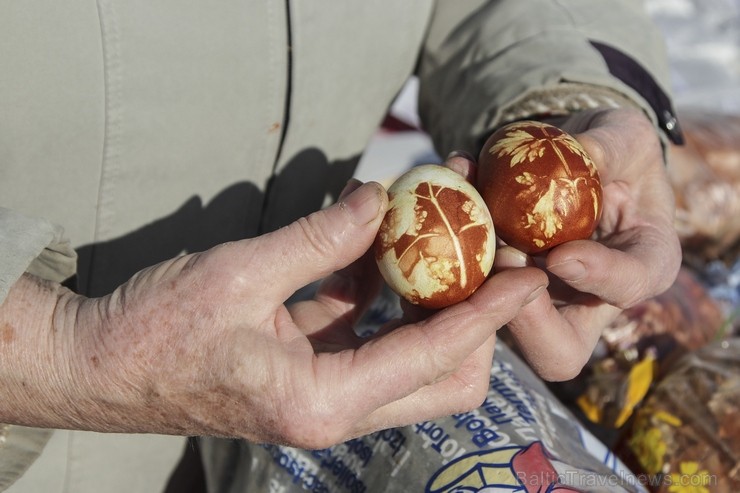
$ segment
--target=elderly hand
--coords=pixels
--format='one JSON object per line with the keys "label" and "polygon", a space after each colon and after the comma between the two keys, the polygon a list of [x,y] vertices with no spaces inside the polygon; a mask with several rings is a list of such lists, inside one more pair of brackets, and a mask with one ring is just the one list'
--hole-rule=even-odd
{"label": "elderly hand", "polygon": [[659,139],[651,123],[642,113],[633,110],[617,109],[577,113],[558,126],[574,135],[592,157],[600,173],[603,189],[603,216],[596,232],[596,241],[585,240],[569,242],[553,248],[542,259],[533,259],[509,247],[498,250],[494,270],[498,272],[520,266],[537,264],[554,276],[547,292],[521,310],[508,325],[515,341],[534,370],[546,380],[565,380],[575,377],[587,362],[603,330],[622,310],[668,289],[675,280],[681,261],[681,250],[674,224],[675,202],[667,176]]}
{"label": "elderly hand", "polygon": [[[515,267],[536,266],[548,272],[550,279],[549,289],[521,310],[508,324],[512,337],[533,369],[546,380],[567,380],[576,376],[587,362],[603,330],[622,310],[668,289],[676,278],[681,261],[681,250],[674,224],[675,202],[666,172],[660,142],[652,125],[643,114],[634,110],[617,109],[586,111],[575,114],[557,125],[575,136],[591,156],[599,170],[603,188],[603,214],[594,240],[571,241],[553,248],[543,256],[531,257],[509,246],[500,247],[496,254],[493,278]],[[474,183],[476,178],[476,165],[473,158],[464,153],[448,159],[447,165]]]}
{"label": "elderly hand", "polygon": [[[140,272],[110,296],[91,300],[23,278],[13,289],[0,314],[0,326],[11,323],[20,328],[14,352],[3,353],[3,395],[14,397],[0,404],[0,422],[107,431],[229,436],[310,448],[322,448],[378,429],[412,423],[473,408],[481,403],[487,390],[495,332],[547,286],[547,277],[540,269],[516,269],[496,275],[468,300],[416,322],[394,322],[370,339],[358,339],[351,329],[381,283],[376,268],[367,255],[387,206],[387,196],[379,185],[353,183],[338,203],[273,233],[253,239],[224,244],[210,250],[177,258]],[[297,289],[325,277],[315,299],[288,307],[284,303]],[[42,320],[22,321],[32,301],[35,305],[44,298],[52,311],[37,309]]]}

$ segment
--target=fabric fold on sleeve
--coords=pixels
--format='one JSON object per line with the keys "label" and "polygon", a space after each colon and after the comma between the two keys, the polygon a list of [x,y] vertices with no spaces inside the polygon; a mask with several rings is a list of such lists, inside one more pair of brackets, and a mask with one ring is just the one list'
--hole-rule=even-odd
{"label": "fabric fold on sleeve", "polygon": [[[663,36],[645,11],[642,2],[635,0],[616,3],[604,0],[532,0],[525,2],[482,1],[472,2],[438,2],[417,71],[420,81],[419,112],[425,130],[430,133],[440,156],[459,149],[476,154],[480,140],[505,122],[506,117],[527,107],[542,109],[542,100],[553,94],[576,91],[571,100],[589,98],[600,104],[599,96],[613,94],[607,100],[621,105],[625,100],[642,109],[665,140],[668,136],[662,123],[666,119],[662,108],[656,108],[651,94],[641,94],[639,88],[617,76],[599,48],[608,45],[644,69],[642,76],[651,78],[652,86],[668,96],[666,110],[670,110],[670,74]],[[463,5],[469,8],[464,12],[459,11]]]}
{"label": "fabric fold on sleeve", "polygon": [[54,430],[27,427],[12,425],[0,424],[0,492],[4,491],[19,479],[35,461],[41,453],[52,434]]}
{"label": "fabric fold on sleeve", "polygon": [[9,209],[0,207],[0,303],[4,300],[13,284],[26,272],[50,281],[61,282],[75,273],[77,256],[69,241],[65,238],[62,228],[43,219],[31,217]]}
{"label": "fabric fold on sleeve", "polygon": [[[43,219],[31,217],[9,209],[0,207],[0,304],[4,300],[13,284],[26,272],[47,280],[61,282],[74,274],[76,267],[76,254],[70,243],[64,236],[62,228]],[[25,427],[6,424],[0,424],[0,491],[4,491],[18,479],[38,457],[52,433],[52,430]]]}

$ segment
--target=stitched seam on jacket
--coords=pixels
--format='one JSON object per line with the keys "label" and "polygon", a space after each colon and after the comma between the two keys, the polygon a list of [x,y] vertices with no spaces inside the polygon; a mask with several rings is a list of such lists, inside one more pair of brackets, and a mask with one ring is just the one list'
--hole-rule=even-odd
{"label": "stitched seam on jacket", "polygon": [[[97,0],[97,6],[100,24],[103,59],[104,93],[104,133],[97,204],[96,221],[93,241],[97,242],[106,234],[105,226],[109,221],[112,210],[109,206],[112,200],[112,191],[120,172],[120,162],[119,157],[121,136],[122,110],[122,65],[120,53],[120,36],[116,13],[113,0]],[[89,273],[95,270],[91,267],[95,262],[95,248],[92,248]],[[91,279],[86,279],[86,287],[91,288]]]}

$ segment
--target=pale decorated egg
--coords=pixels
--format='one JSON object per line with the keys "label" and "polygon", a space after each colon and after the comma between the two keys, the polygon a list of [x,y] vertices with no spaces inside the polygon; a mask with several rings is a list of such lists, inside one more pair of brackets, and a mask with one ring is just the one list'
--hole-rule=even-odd
{"label": "pale decorated egg", "polygon": [[491,212],[498,236],[509,245],[529,254],[541,252],[568,241],[591,237],[600,219],[602,211],[602,186],[596,166],[578,141],[557,127],[536,121],[521,121],[504,126],[490,136],[481,150],[477,178],[477,187]]}
{"label": "pale decorated egg", "polygon": [[489,211],[475,187],[454,171],[439,165],[422,165],[411,169],[392,184],[388,190],[389,208],[381,224],[374,246],[375,257],[382,276],[393,290],[410,302],[428,308],[442,308],[466,299],[483,283],[492,268],[496,245],[494,227]]}

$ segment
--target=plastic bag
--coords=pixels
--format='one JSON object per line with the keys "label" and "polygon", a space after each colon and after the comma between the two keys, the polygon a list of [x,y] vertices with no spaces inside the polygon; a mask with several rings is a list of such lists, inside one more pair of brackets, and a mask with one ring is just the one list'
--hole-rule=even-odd
{"label": "plastic bag", "polygon": [[710,260],[722,259],[730,263],[737,257],[740,246],[740,117],[711,111],[692,110],[678,113],[686,141],[685,146],[670,146],[668,153],[668,171],[677,201],[676,227],[683,246],[685,260],[697,267]]}
{"label": "plastic bag", "polygon": [[645,477],[652,478],[650,485],[652,492],[700,492],[737,493],[740,489],[740,338],[715,343],[684,357],[674,365],[668,376],[661,381],[638,412],[618,448],[618,454]]}
{"label": "plastic bag", "polygon": [[704,346],[720,336],[727,323],[727,316],[722,306],[712,297],[693,271],[683,267],[672,287],[664,293],[623,311],[617,319],[606,327],[591,359],[579,376],[572,381],[550,384],[555,394],[571,407],[577,408],[584,417],[598,426],[591,429],[608,444],[616,435],[608,430],[623,427],[648,393],[654,381],[658,380],[665,367],[683,355]]}
{"label": "plastic bag", "polygon": [[304,450],[274,445],[258,445],[236,440],[203,439],[204,458],[211,461],[207,469],[215,473],[209,478],[211,490],[232,493],[246,491],[284,493],[304,491],[325,492],[404,492],[415,491],[431,493],[454,492],[609,492],[644,491],[640,479],[633,475],[565,409],[526,365],[505,345],[497,344],[488,396],[482,406],[472,411],[405,427],[385,430],[323,450]]}

